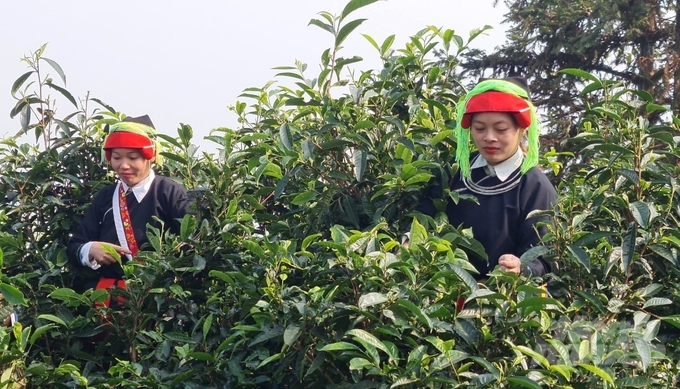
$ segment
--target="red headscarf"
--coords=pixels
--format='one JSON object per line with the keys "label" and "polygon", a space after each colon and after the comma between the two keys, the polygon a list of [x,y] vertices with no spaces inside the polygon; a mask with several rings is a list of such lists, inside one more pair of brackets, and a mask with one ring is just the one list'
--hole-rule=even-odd
{"label": "red headscarf", "polygon": [[148,115],[136,118],[132,118],[128,117],[121,122],[111,126],[109,134],[106,139],[103,147],[107,161],[111,160],[112,149],[117,148],[122,148],[139,149],[142,156],[148,160],[152,159],[156,154],[156,144],[150,136],[156,132]]}

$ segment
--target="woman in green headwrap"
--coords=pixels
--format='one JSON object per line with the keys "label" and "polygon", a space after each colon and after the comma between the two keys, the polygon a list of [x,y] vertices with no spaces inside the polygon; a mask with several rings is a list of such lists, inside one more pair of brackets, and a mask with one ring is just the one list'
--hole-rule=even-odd
{"label": "woman in green headwrap", "polygon": [[[456,204],[449,199],[446,210],[451,225],[472,228],[473,237],[483,245],[488,256],[488,261],[468,252],[469,258],[479,272],[478,278],[482,278],[498,265],[504,271],[531,276],[541,276],[550,271],[549,263],[539,258],[522,267],[519,257],[532,247],[540,243],[541,238],[547,231],[539,222],[548,220],[546,216],[527,218],[532,211],[550,209],[557,196],[553,186],[541,170],[537,167],[540,129],[535,108],[529,99],[528,87],[523,79],[489,79],[481,82],[467,94],[457,107],[457,142],[456,159],[459,165],[459,170],[448,183],[438,183],[431,188],[428,198],[419,208],[422,213],[434,215],[436,210],[431,199],[442,197],[444,186],[453,191],[475,196],[478,202],[462,200]],[[471,153],[471,147],[477,150]]]}
{"label": "woman in green headwrap", "polygon": [[[117,183],[104,187],[95,198],[80,225],[73,234],[67,249],[69,260],[74,266],[90,269],[98,275],[98,280],[91,285],[84,285],[83,289],[98,288],[125,287],[122,268],[112,254],[103,248],[108,245],[123,256],[123,262],[131,260],[148,240],[146,232],[148,224],[160,229],[159,220],[163,221],[165,228],[174,233],[180,233],[180,219],[189,212],[189,201],[186,190],[182,186],[170,179],[156,174],[151,165],[159,159],[159,147],[154,138],[155,130],[149,117],[145,115],[137,118],[126,117],[122,122],[112,125],[103,147],[106,159],[110,162],[119,179]],[[104,305],[109,306],[111,301],[106,301]]]}

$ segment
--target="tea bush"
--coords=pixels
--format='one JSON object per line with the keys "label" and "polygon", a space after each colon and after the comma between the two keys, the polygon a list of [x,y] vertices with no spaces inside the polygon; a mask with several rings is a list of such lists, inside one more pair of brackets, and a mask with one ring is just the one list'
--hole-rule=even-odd
{"label": "tea bush", "polygon": [[[467,40],[451,31],[427,26],[399,50],[392,50],[394,35],[380,43],[366,36],[383,60],[384,68],[347,75],[347,66],[362,59],[343,55],[341,43],[363,20],[350,18],[352,12],[375,1],[350,1],[339,16],[324,12],[309,23],[332,34],[333,46],[322,54],[320,72],[310,75],[306,64],[280,68],[277,77],[291,83],[246,89],[231,108],[238,118],[238,128],[217,128],[207,138],[219,147],[218,155],[197,152],[190,125],[180,124],[176,136],[162,135],[165,163],[159,171],[182,182],[196,199],[195,215],[184,217],[179,236],[150,228],[152,250],[139,253],[140,263],[125,265],[128,282],[123,310],[94,309],[106,292],[72,290],[86,276],[67,266],[64,246],[95,192],[115,177],[102,161],[100,147],[108,125],[123,116],[109,105],[88,96],[79,103],[45,74],[45,65],[64,79],[60,65],[44,56],[44,46],[26,60],[30,70],[11,87],[25,134],[32,132],[43,145],[20,144],[14,137],[2,140],[0,190],[5,199],[0,209],[1,289],[7,307],[19,310],[21,321],[10,328],[0,328],[0,387],[289,388],[507,388],[673,387],[677,386],[678,254],[680,247],[677,118],[664,125],[650,125],[644,115],[663,109],[650,96],[575,69],[564,69],[564,76],[577,76],[590,83],[583,93],[605,90],[603,99],[583,113],[579,135],[570,141],[582,151],[572,156],[545,150],[543,164],[561,171],[554,220],[545,246],[524,255],[523,262],[541,254],[555,262],[555,271],[543,282],[493,271],[485,285],[475,282],[463,248],[483,251],[468,231],[449,225],[443,213],[431,219],[413,211],[429,181],[453,159],[453,111],[466,83],[456,67],[469,42],[484,30],[473,31]],[[74,104],[75,111],[58,119],[48,89]],[[400,244],[405,229],[411,229],[409,247]],[[458,298],[466,299],[465,309],[456,310]]]}

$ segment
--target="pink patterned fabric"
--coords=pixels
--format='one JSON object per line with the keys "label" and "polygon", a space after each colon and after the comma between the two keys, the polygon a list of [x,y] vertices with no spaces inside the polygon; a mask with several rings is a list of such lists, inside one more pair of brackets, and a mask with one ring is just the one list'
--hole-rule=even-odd
{"label": "pink patterned fabric", "polygon": [[135,256],[139,250],[137,244],[132,227],[130,217],[127,206],[126,195],[123,188],[122,183],[119,187],[119,199],[120,213],[127,243],[128,247],[132,254],[132,256]]}

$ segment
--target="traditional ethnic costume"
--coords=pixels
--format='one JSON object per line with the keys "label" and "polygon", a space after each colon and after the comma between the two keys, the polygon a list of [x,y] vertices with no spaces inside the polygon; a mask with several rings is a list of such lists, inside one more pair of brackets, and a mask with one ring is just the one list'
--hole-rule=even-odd
{"label": "traditional ethnic costume", "polygon": [[[155,174],[151,169],[149,176],[131,188],[121,181],[103,188],[94,199],[80,225],[72,236],[67,249],[69,260],[73,265],[92,269],[99,277],[98,281],[83,286],[83,290],[90,288],[110,288],[111,286],[124,287],[123,270],[118,263],[102,266],[88,257],[92,243],[98,241],[112,243],[127,248],[134,254],[148,242],[147,233],[147,224],[160,229],[160,224],[155,218],[163,220],[165,229],[179,234],[180,226],[180,219],[189,212],[189,202],[186,190],[180,185],[168,178]],[[148,160],[156,156],[157,146],[148,134],[155,133],[147,115],[140,118],[128,118],[123,122],[113,125],[104,145],[107,160],[111,160],[111,150],[115,148],[128,148],[139,149],[143,157]],[[131,259],[125,254],[122,259],[124,263]]]}
{"label": "traditional ethnic costume", "polygon": [[[535,108],[528,99],[528,91],[525,85],[519,86],[515,80],[485,80],[476,86],[458,106],[457,147],[456,156],[460,169],[446,184],[437,179],[429,190],[427,198],[417,210],[432,217],[436,212],[433,199],[442,198],[444,184],[451,190],[476,197],[479,204],[462,199],[456,205],[452,200],[447,200],[446,213],[451,225],[472,228],[473,237],[482,244],[488,256],[488,262],[471,252],[467,253],[471,262],[479,272],[478,278],[483,278],[498,265],[499,258],[504,254],[512,254],[519,257],[532,247],[539,244],[542,236],[547,232],[545,226],[537,226],[539,222],[551,220],[546,216],[526,218],[534,210],[549,210],[557,197],[555,189],[543,172],[536,167],[538,160],[538,141],[539,129]],[[512,157],[491,167],[479,153],[470,154],[470,127],[473,114],[482,112],[502,112],[512,114],[519,127],[527,130],[528,148],[526,155],[520,147]],[[550,264],[540,258],[531,262],[523,271],[530,276],[541,276],[551,270]]]}

